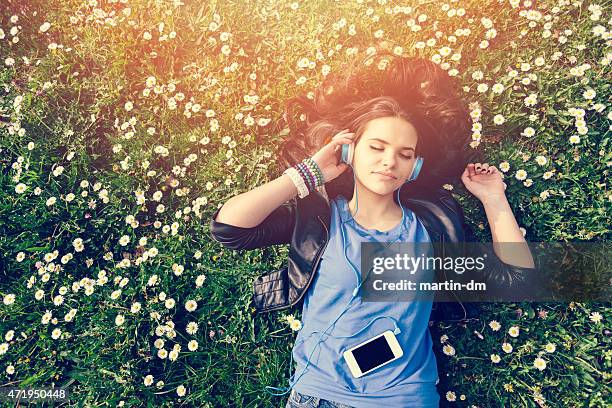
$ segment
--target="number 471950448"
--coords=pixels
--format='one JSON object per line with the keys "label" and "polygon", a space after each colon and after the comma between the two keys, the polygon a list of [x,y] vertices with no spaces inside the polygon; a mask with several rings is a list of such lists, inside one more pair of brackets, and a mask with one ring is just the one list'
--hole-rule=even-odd
{"label": "number 471950448", "polygon": [[40,388],[42,389],[30,388],[0,387],[0,401],[10,401],[14,402],[19,400],[34,401],[65,401],[68,397],[68,389],[64,388]]}

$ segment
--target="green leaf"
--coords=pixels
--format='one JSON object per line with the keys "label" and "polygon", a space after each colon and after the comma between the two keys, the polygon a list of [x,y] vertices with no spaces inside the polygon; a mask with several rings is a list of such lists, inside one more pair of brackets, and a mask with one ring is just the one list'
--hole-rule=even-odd
{"label": "green leaf", "polygon": [[44,372],[45,371],[40,371],[38,374],[31,376],[27,378],[20,383],[20,386],[26,386],[33,383],[41,377],[43,376]]}
{"label": "green leaf", "polygon": [[87,381],[88,377],[85,375],[82,374],[86,372],[87,371],[83,371],[73,370],[69,372],[68,371],[67,376],[75,379],[79,381],[84,383]]}
{"label": "green leaf", "polygon": [[535,316],[535,309],[534,311],[533,307],[529,306],[527,310],[527,316],[531,319],[533,319]]}
{"label": "green leaf", "polygon": [[50,247],[46,246],[44,247],[36,246],[34,247],[30,247],[25,249],[25,251],[43,251],[48,249]]}

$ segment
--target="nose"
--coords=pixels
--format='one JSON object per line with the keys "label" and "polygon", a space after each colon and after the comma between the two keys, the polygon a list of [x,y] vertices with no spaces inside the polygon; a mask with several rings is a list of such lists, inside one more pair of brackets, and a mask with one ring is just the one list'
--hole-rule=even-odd
{"label": "nose", "polygon": [[382,162],[385,167],[392,168],[395,166],[397,160],[394,154],[395,153],[391,151],[383,156]]}

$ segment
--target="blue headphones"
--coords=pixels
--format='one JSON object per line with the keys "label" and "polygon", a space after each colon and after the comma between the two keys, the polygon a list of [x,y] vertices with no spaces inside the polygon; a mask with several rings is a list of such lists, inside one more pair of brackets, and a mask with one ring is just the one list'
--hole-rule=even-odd
{"label": "blue headphones", "polygon": [[[323,337],[344,338],[350,338],[358,335],[378,319],[385,318],[389,319],[393,322],[394,328],[393,332],[397,335],[401,332],[396,320],[390,316],[383,315],[374,318],[359,331],[348,336],[335,336],[328,332],[348,309],[351,304],[358,294],[360,288],[365,282],[361,281],[359,273],[353,264],[349,260],[346,252],[348,248],[344,231],[344,221],[340,226],[343,241],[343,254],[347,262],[354,271],[357,281],[357,285],[353,291],[350,299],[342,311],[328,326],[325,330],[312,332],[308,337],[301,339],[302,343],[316,333],[320,333],[317,343],[310,354],[306,364],[297,378],[289,380],[289,387],[285,388],[281,388],[266,386],[266,391],[273,395],[279,396],[288,393],[305,373],[308,368],[312,357],[315,351],[324,340]],[[341,157],[340,160],[352,167],[354,151],[354,143],[342,145]],[[417,156],[413,169],[409,177],[404,183],[414,181],[419,175],[423,162],[423,157]],[[406,216],[405,211],[399,200],[399,193],[402,188],[397,188],[397,198],[402,211],[402,218],[401,223],[405,228],[405,220]],[[355,195],[358,209],[357,189],[355,183]],[[269,389],[283,392],[278,393],[270,392]],[[389,244],[396,242],[401,238],[401,232],[399,238]],[[293,356],[292,352],[290,366],[293,361]],[[414,219],[409,213],[410,220]],[[354,171],[352,176],[355,178]]]}

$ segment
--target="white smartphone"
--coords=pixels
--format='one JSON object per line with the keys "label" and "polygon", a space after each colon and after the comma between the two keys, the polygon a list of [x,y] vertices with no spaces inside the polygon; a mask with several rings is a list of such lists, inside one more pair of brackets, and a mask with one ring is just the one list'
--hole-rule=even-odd
{"label": "white smartphone", "polygon": [[399,358],[403,355],[403,351],[395,335],[392,331],[388,330],[373,338],[365,341],[345,351],[343,356],[354,378],[358,378]]}

